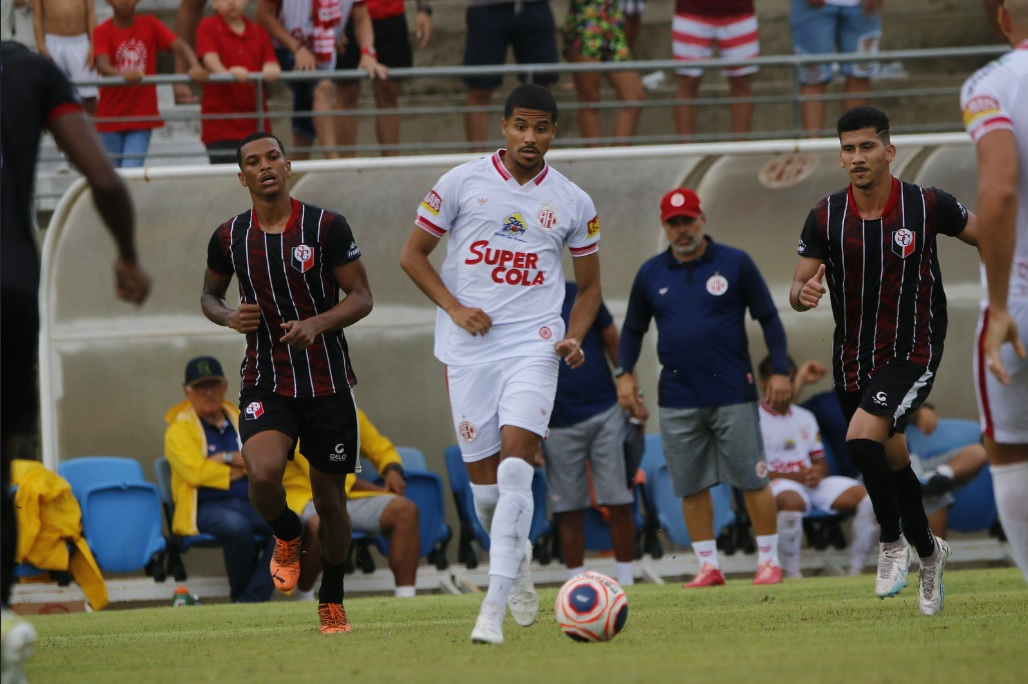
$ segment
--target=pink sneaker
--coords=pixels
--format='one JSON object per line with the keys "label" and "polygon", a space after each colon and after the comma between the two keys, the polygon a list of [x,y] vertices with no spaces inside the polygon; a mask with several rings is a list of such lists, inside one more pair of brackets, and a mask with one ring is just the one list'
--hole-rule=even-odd
{"label": "pink sneaker", "polygon": [[707,564],[703,564],[700,570],[691,581],[684,585],[684,588],[694,588],[714,586],[720,586],[725,584],[725,580],[724,576],[720,570]]}
{"label": "pink sneaker", "polygon": [[782,571],[780,567],[775,565],[770,561],[766,561],[758,566],[753,585],[760,585],[780,584],[782,581]]}

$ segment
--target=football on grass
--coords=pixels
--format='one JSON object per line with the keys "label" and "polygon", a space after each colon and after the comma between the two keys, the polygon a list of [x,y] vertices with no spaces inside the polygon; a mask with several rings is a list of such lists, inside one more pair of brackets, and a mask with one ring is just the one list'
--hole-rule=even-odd
{"label": "football on grass", "polygon": [[624,628],[628,614],[627,598],[623,589],[614,579],[595,572],[584,572],[570,579],[561,587],[556,600],[555,611],[559,627],[567,636],[577,641],[590,642],[607,641],[613,638]]}

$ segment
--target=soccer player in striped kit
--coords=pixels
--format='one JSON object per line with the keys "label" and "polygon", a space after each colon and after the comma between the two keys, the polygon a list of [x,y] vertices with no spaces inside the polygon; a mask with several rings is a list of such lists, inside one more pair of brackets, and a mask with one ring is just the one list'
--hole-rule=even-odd
{"label": "soccer player in striped kit", "polygon": [[[247,347],[241,369],[239,432],[253,506],[272,526],[276,543],[269,569],[279,591],[291,592],[299,576],[303,525],[297,512],[288,509],[282,480],[288,457],[300,439],[309,464],[313,498],[320,520],[319,541],[324,566],[318,608],[322,634],[352,631],[343,606],[343,571],[352,529],[346,507],[345,480],[358,463],[359,439],[357,411],[351,389],[356,382],[342,331],[371,313],[372,297],[363,263],[348,222],[341,215],[290,197],[287,180],[291,170],[280,139],[261,131],[243,139],[237,150],[240,183],[249,190],[254,207],[218,226],[210,241],[201,305],[208,319],[246,335]],[[238,280],[241,304],[233,310],[224,299],[233,274]]]}
{"label": "soccer player in striped kit", "polygon": [[940,364],[947,327],[946,301],[936,248],[936,236],[945,234],[977,246],[976,217],[944,191],[903,182],[891,176],[890,165],[897,151],[890,141],[888,116],[871,106],[850,108],[839,120],[840,164],[850,178],[849,186],[823,199],[809,213],[798,244],[799,259],[790,293],[790,303],[798,312],[815,308],[828,290],[836,326],[832,356],[835,389],[848,422],[847,450],[863,476],[882,533],[875,593],[882,598],[897,595],[907,584],[908,542],[915,547],[921,563],[919,602],[923,614],[934,615],[943,610],[943,571],[950,547],[932,534],[923,508],[921,485],[911,467],[904,432],[909,417],[927,399]]}

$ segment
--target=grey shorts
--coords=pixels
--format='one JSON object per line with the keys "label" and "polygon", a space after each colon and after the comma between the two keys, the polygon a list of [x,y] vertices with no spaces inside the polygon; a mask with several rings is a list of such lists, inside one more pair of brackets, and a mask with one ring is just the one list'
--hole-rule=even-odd
{"label": "grey shorts", "polygon": [[[397,497],[393,494],[386,494],[347,499],[347,510],[351,519],[352,530],[370,535],[377,535],[381,533],[381,517],[387,506]],[[300,517],[305,524],[317,514],[312,500],[305,507]]]}
{"label": "grey shorts", "polygon": [[769,483],[757,403],[752,402],[717,407],[694,409],[660,408],[660,424],[663,449],[676,496],[681,497],[690,496],[719,483],[723,482],[746,491],[760,490]]}
{"label": "grey shorts", "polygon": [[[964,447],[960,447],[938,453],[928,458],[922,458],[914,453],[910,454],[911,467],[919,479],[925,480],[925,474],[935,470],[940,466],[945,465]],[[923,497],[923,503],[926,514],[930,515],[954,504],[956,500],[952,491],[935,497]]]}
{"label": "grey shorts", "polygon": [[551,511],[557,513],[586,509],[591,505],[586,463],[590,464],[593,486],[597,503],[601,505],[622,505],[634,502],[634,494],[627,486],[626,466],[622,444],[627,426],[627,418],[617,403],[611,408],[574,426],[552,429],[543,444],[547,482]]}

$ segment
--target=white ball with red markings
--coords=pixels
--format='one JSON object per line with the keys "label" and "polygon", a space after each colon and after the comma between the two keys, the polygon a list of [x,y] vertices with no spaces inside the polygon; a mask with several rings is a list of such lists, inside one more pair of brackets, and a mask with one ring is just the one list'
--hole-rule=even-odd
{"label": "white ball with red markings", "polygon": [[622,630],[627,620],[628,612],[627,598],[623,589],[615,580],[600,573],[587,571],[568,580],[561,588],[556,599],[555,610],[558,626],[569,637],[577,641],[592,642],[610,640]]}

